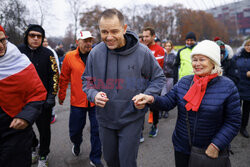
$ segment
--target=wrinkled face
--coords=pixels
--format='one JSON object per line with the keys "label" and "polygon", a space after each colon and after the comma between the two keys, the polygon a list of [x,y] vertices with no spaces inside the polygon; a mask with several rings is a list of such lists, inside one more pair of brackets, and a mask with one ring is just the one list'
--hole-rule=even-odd
{"label": "wrinkled face", "polygon": [[93,39],[92,38],[88,38],[86,39],[80,39],[76,41],[77,44],[80,50],[80,52],[84,54],[90,52],[90,51],[92,48],[92,43]]}
{"label": "wrinkled face", "polygon": [[125,42],[124,34],[125,34],[127,29],[127,25],[121,25],[121,24],[117,16],[113,16],[112,18],[106,18],[102,17],[99,23],[99,27],[102,39],[109,49],[111,49],[111,50],[123,47],[126,43]]}
{"label": "wrinkled face", "polygon": [[47,47],[48,45],[48,43],[47,38],[44,38],[43,45],[43,47]]}
{"label": "wrinkled face", "polygon": [[187,45],[191,46],[195,44],[195,40],[193,39],[186,39],[186,45]]}
{"label": "wrinkled face", "polygon": [[7,48],[7,40],[5,35],[1,30],[0,32],[0,57],[4,56],[6,52]]}
{"label": "wrinkled face", "polygon": [[172,49],[172,47],[171,43],[167,42],[165,45],[165,50],[166,48],[167,53],[170,53]]}
{"label": "wrinkled face", "polygon": [[143,31],[143,40],[145,45],[149,46],[154,43],[154,41],[155,35],[152,36],[149,30],[145,31]]}
{"label": "wrinkled face", "polygon": [[207,57],[203,55],[197,54],[199,55],[194,55],[192,58],[192,65],[194,73],[195,74],[201,77],[203,77],[207,75],[211,74],[212,70],[213,70],[214,66],[211,60]]}
{"label": "wrinkled face", "polygon": [[42,42],[42,34],[40,32],[34,31],[30,31],[28,34],[28,44],[31,48],[35,49],[41,46]]}
{"label": "wrinkled face", "polygon": [[244,47],[247,53],[248,52],[249,54],[250,50],[250,42],[247,42]]}

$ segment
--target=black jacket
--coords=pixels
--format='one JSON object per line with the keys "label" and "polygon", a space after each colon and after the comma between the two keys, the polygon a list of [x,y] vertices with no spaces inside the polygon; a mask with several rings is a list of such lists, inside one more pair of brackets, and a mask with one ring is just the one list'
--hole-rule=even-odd
{"label": "black jacket", "polygon": [[48,93],[47,95],[47,99],[46,101],[52,105],[52,103],[55,103],[55,97],[57,93],[58,89],[58,69],[55,58],[54,57],[53,52],[46,48],[42,46],[34,50],[30,49],[27,45],[23,44],[18,47],[20,51],[26,55],[34,65],[41,80]]}
{"label": "black jacket", "polygon": [[223,60],[221,63],[221,64],[223,71],[223,76],[225,76],[231,79],[235,84],[236,86],[240,78],[239,77],[238,73],[238,69],[236,65],[236,62],[232,59],[225,59],[227,60]]}
{"label": "black jacket", "polygon": [[237,84],[237,85],[241,99],[241,100],[245,100],[250,101],[250,78],[246,76],[247,71],[250,71],[250,53],[248,52],[243,48],[233,57],[233,59],[236,63],[236,65],[238,69],[238,75],[240,79],[239,80]]}

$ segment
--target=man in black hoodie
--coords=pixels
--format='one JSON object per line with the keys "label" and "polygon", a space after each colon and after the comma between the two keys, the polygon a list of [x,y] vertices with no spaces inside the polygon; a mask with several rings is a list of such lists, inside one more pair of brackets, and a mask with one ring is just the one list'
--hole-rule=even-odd
{"label": "man in black hoodie", "polygon": [[152,95],[156,95],[160,93],[165,81],[164,74],[157,61],[150,50],[144,45],[140,43],[137,35],[131,31],[127,31],[127,26],[124,22],[124,17],[121,12],[115,9],[106,9],[101,15],[99,22],[99,26],[101,37],[103,41],[93,48],[89,54],[86,66],[85,71],[82,77],[83,83],[83,90],[87,95],[89,101],[96,103],[97,117],[99,124],[99,131],[100,137],[103,147],[104,158],[108,166],[113,167],[136,167],[137,165],[136,160],[139,146],[140,134],[141,134],[144,116],[148,109],[147,107],[139,110],[134,107],[132,99],[136,94],[143,93]]}
{"label": "man in black hoodie", "polygon": [[[21,52],[27,55],[27,56],[34,65],[41,80],[48,93],[46,100],[42,108],[42,111],[39,117],[36,121],[36,123],[40,136],[40,141],[39,162],[38,167],[43,166],[48,166],[48,155],[50,151],[49,149],[51,137],[50,125],[52,110],[52,108],[55,104],[55,97],[57,93],[58,87],[58,68],[52,51],[42,46],[42,43],[45,37],[45,31],[40,25],[32,24],[28,26],[26,32],[25,30],[24,44],[18,47]],[[34,132],[32,155],[32,163],[36,163],[38,156],[36,155],[38,142]]]}

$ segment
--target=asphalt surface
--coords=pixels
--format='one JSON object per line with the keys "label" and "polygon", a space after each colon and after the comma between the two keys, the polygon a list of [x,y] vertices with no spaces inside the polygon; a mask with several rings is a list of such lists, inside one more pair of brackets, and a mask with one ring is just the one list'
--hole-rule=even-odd
{"label": "asphalt surface", "polygon": [[[55,123],[51,125],[52,136],[51,140],[51,144],[49,158],[49,167],[90,167],[89,161],[90,145],[90,129],[88,120],[83,132],[83,142],[81,146],[81,153],[78,157],[74,157],[71,152],[72,146],[69,137],[68,123],[69,117],[69,106],[70,108],[69,89],[68,93],[64,103],[62,106],[57,104],[56,109],[57,119]],[[145,140],[140,146],[138,156],[138,167],[175,167],[174,158],[174,154],[172,142],[172,133],[174,129],[176,121],[177,111],[178,110],[174,109],[169,112],[169,118],[165,119],[164,118],[160,119],[159,125],[159,132],[157,137],[153,138],[149,138],[148,134],[150,130],[151,124],[148,124],[145,120],[145,128],[143,132]],[[236,136],[231,145],[234,154],[230,156],[232,167],[250,167],[250,138],[245,138],[240,135]],[[248,127],[248,131],[250,134],[250,124]],[[146,121],[148,117],[148,113],[146,114]],[[102,159],[103,165],[106,162]],[[31,166],[36,167],[37,163]]]}

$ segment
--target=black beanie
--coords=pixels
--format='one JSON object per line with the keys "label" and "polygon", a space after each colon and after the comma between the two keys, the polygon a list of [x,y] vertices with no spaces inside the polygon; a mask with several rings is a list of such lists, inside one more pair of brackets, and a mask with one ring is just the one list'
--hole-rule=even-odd
{"label": "black beanie", "polygon": [[185,39],[187,40],[188,39],[192,39],[196,41],[196,37],[194,33],[192,32],[188,32]]}
{"label": "black beanie", "polygon": [[27,40],[29,32],[32,31],[40,32],[42,35],[42,43],[45,37],[45,32],[43,28],[39,25],[35,24],[29,24],[27,30],[26,29],[25,34],[24,41],[27,46],[28,44],[28,40]]}

